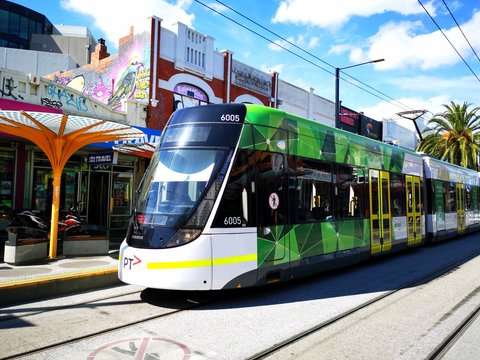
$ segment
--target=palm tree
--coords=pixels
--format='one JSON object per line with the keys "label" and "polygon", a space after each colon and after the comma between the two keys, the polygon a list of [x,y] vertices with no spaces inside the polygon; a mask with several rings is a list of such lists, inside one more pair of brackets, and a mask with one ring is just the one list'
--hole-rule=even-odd
{"label": "palm tree", "polygon": [[421,142],[417,145],[417,150],[422,151],[436,158],[450,162],[462,166],[477,170],[477,155],[480,150],[480,116],[476,114],[480,110],[477,106],[469,112],[468,107],[471,105],[464,102],[463,105],[456,104],[452,101],[449,105],[443,105],[446,109],[443,113],[437,114],[428,122],[428,126],[423,132],[427,134]]}

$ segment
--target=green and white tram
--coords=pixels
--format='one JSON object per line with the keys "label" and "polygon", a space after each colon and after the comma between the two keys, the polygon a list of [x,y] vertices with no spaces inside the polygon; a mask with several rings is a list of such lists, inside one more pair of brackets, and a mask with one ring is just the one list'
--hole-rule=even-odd
{"label": "green and white tram", "polygon": [[467,232],[477,231],[480,227],[479,192],[480,181],[478,172],[465,168],[424,156],[425,174],[429,198],[428,201],[429,206],[427,210],[427,226],[428,238],[434,241],[449,238]]}
{"label": "green and white tram", "polygon": [[124,282],[153,288],[195,290],[207,290],[254,286],[291,279],[356,262],[374,256],[423,244],[426,238],[424,203],[428,200],[424,188],[424,168],[421,155],[286,113],[280,110],[256,105],[228,104],[224,105],[210,105],[180,110],[173,114],[163,133],[141,185],[126,238],[120,247],[119,278]]}

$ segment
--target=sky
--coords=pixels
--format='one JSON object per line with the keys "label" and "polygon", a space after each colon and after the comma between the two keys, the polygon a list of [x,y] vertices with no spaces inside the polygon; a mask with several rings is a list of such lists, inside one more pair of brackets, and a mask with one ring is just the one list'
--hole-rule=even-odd
{"label": "sky", "polygon": [[[233,52],[235,59],[265,72],[277,71],[281,79],[307,90],[313,88],[316,95],[335,101],[335,69],[340,68],[339,94],[342,105],[378,120],[395,117],[401,111],[427,110],[426,119],[445,110],[443,105],[451,102],[471,104],[470,110],[480,105],[480,0],[224,0],[220,1],[204,0],[138,0],[134,1],[116,0],[15,0],[14,2],[42,13],[54,24],[87,26],[95,37],[106,39],[109,53],[114,55],[118,50],[118,39],[129,34],[130,26],[140,27],[148,17],[154,15],[162,19],[162,26],[173,30],[175,23],[180,22],[215,39],[214,48],[219,51],[227,49]],[[359,65],[377,59],[384,61]]]}

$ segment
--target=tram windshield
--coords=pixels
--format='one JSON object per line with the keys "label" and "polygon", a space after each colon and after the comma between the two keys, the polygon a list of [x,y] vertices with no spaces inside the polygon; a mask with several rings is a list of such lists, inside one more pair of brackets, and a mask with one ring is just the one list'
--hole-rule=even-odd
{"label": "tram windshield", "polygon": [[216,169],[225,156],[225,150],[221,149],[173,149],[169,150],[161,150],[158,155],[158,161],[149,169],[137,201],[136,211],[140,224],[152,224],[170,227],[181,227],[187,219],[188,215],[200,200]]}
{"label": "tram windshield", "polygon": [[[233,150],[237,144],[243,125],[241,121],[245,115],[245,106],[236,107],[238,114],[231,109],[225,116],[225,107],[213,105],[196,107],[177,111],[172,116],[164,131],[137,193],[135,209],[127,233],[127,244],[141,248],[159,248],[179,246],[194,240],[199,236],[210,215],[233,154]],[[229,119],[239,119],[226,122],[227,114]]]}

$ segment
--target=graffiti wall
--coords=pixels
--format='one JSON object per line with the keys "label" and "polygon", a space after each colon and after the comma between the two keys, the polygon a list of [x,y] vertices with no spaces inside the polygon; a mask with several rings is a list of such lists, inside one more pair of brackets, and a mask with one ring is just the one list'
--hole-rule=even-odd
{"label": "graffiti wall", "polygon": [[[149,96],[150,74],[150,32],[146,31],[138,35],[133,34],[127,38],[123,38],[118,55],[111,56],[101,61],[100,66],[96,67],[89,65],[52,76],[51,79],[59,84],[68,86],[82,92],[87,96],[91,97],[107,105],[113,110],[120,110],[122,99],[134,99],[148,103]],[[55,98],[56,101],[62,101]]]}

